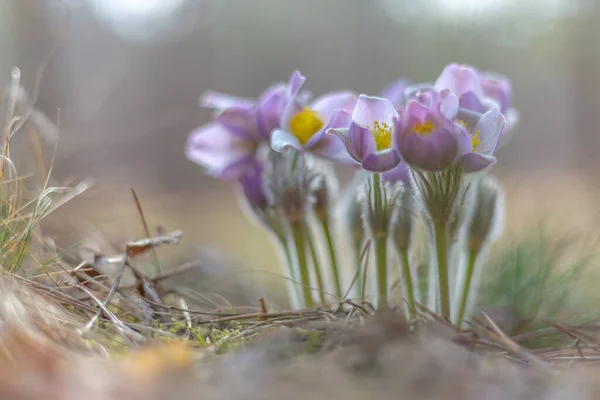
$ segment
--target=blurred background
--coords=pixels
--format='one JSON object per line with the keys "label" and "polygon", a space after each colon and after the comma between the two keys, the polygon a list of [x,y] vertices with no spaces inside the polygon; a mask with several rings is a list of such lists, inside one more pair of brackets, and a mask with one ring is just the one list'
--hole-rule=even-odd
{"label": "blurred background", "polygon": [[[23,85],[31,95],[38,91],[36,107],[56,123],[60,108],[60,134],[53,175],[58,183],[95,177],[97,186],[52,216],[52,227],[66,243],[98,230],[117,241],[144,236],[130,189],[136,189],[150,225],[183,230],[185,238],[177,251],[165,256],[179,263],[193,258],[200,247],[225,250],[233,264],[255,269],[275,269],[278,259],[266,236],[240,212],[232,185],[212,179],[184,157],[183,150],[188,133],[210,119],[210,112],[197,106],[200,95],[209,89],[253,98],[272,82],[286,80],[292,71],[299,68],[308,78],[306,86],[316,94],[343,88],[374,94],[402,75],[416,81],[432,81],[449,62],[466,63],[507,74],[513,81],[514,104],[521,112],[521,121],[510,142],[498,152],[499,161],[494,170],[505,186],[509,205],[507,240],[543,219],[553,226],[585,232],[597,226],[600,153],[600,45],[600,5],[591,0],[93,0],[0,0],[0,84],[9,84],[11,66],[21,68]],[[21,163],[34,172],[31,143],[25,135],[16,139]],[[41,142],[47,161],[52,157],[53,141]]]}

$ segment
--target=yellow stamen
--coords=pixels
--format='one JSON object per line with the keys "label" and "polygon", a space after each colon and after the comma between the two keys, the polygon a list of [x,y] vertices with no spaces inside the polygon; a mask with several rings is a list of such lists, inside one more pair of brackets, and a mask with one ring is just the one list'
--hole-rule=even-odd
{"label": "yellow stamen", "polygon": [[308,108],[305,108],[295,115],[290,122],[290,128],[291,132],[303,145],[307,143],[309,139],[323,127],[323,121],[318,116],[316,112]]}
{"label": "yellow stamen", "polygon": [[472,144],[472,151],[475,152],[478,146],[481,142],[481,141],[479,138],[480,131],[478,130],[471,136]]}
{"label": "yellow stamen", "polygon": [[383,122],[375,122],[373,129],[369,128],[374,140],[377,150],[379,151],[391,148],[392,144],[392,129],[387,123]]}
{"label": "yellow stamen", "polygon": [[[472,147],[472,151],[475,153],[478,146],[481,142],[479,138],[480,131],[478,130],[471,135]],[[458,120],[454,121],[466,129],[469,130],[467,123],[463,120]]]}
{"label": "yellow stamen", "polygon": [[429,121],[425,121],[424,123],[417,123],[413,129],[414,132],[420,135],[426,135],[430,134],[433,130],[434,128],[433,124]]}

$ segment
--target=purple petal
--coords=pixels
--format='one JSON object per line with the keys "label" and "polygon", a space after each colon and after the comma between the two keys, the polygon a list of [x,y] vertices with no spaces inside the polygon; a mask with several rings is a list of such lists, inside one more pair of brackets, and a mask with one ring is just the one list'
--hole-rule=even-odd
{"label": "purple petal", "polygon": [[409,82],[408,80],[402,78],[397,80],[393,83],[382,90],[380,97],[388,100],[395,108],[399,108],[403,106],[405,99],[405,91],[408,86]]}
{"label": "purple petal", "polygon": [[270,87],[262,93],[257,100],[258,124],[260,134],[263,138],[268,140],[272,131],[275,129],[280,127],[284,104],[284,96],[285,86],[282,84],[277,84]]}
{"label": "purple petal", "polygon": [[298,139],[293,135],[281,129],[276,129],[271,135],[270,143],[272,149],[278,152],[282,152],[287,150],[291,148],[296,150],[300,152],[304,152],[304,148]]}
{"label": "purple petal", "polygon": [[414,118],[420,122],[424,122],[427,117],[428,113],[428,106],[424,105],[417,101],[412,100],[408,102],[405,113],[406,117],[405,119],[407,122],[410,117]]}
{"label": "purple petal", "polygon": [[289,80],[287,87],[286,96],[288,101],[292,99],[297,95],[305,81],[306,77],[302,75],[299,71],[294,71]]}
{"label": "purple petal", "polygon": [[485,96],[490,98],[497,102],[503,112],[507,110],[510,104],[512,95],[512,89],[510,80],[504,76],[496,74],[485,74],[481,81],[482,89]]}
{"label": "purple petal", "polygon": [[345,148],[349,155],[355,160],[360,161],[359,156],[355,151],[350,138],[349,132],[349,128],[331,128],[326,131],[326,134],[332,136],[336,137]]}
{"label": "purple petal", "polygon": [[441,91],[439,95],[439,111],[444,118],[449,120],[454,121],[456,117],[458,111],[459,103],[458,97],[451,91],[446,89]]}
{"label": "purple petal", "polygon": [[359,97],[352,115],[353,122],[364,128],[373,128],[375,122],[386,123],[391,126],[393,118],[398,116],[398,114],[391,103],[387,100],[382,98],[360,95]]}
{"label": "purple petal", "polygon": [[482,103],[475,93],[471,92],[467,92],[461,96],[459,104],[461,108],[477,112],[482,113],[485,109]]}
{"label": "purple petal", "polygon": [[463,172],[468,173],[473,173],[482,171],[486,169],[492,165],[496,162],[495,158],[491,156],[486,156],[481,154],[475,153],[471,153],[465,155],[461,157],[462,163]]}
{"label": "purple petal", "polygon": [[349,135],[351,146],[350,152],[353,156],[356,155],[356,158],[360,161],[364,159],[368,154],[374,153],[377,151],[375,142],[371,133],[368,129],[364,128],[353,122],[350,126],[349,131]]}
{"label": "purple petal", "polygon": [[488,156],[494,155],[493,154],[498,145],[499,140],[505,124],[505,119],[498,108],[493,108],[487,112],[481,117],[472,130],[471,135],[479,132],[478,135],[480,142],[476,149],[477,153]]}
{"label": "purple petal", "polygon": [[[326,134],[326,130],[334,128],[346,128],[350,126],[351,122],[351,116],[350,112],[346,109],[342,108],[337,108],[328,119],[329,122],[320,130],[313,135],[306,143],[304,147],[306,149],[312,149],[319,145],[320,141],[325,140]],[[342,104],[343,106],[347,106],[349,100],[352,105],[355,101],[355,98],[350,100],[346,99]]]}
{"label": "purple petal", "polygon": [[289,131],[290,129],[290,122],[293,117],[300,112],[304,108],[303,104],[299,103],[298,101],[292,100],[285,105],[283,112],[281,116],[281,121],[280,125],[281,129]]}
{"label": "purple petal", "polygon": [[344,91],[338,91],[336,92],[331,92],[320,97],[315,100],[310,107],[312,109],[317,112],[320,118],[327,123],[332,118],[334,111],[341,110],[351,113],[357,101],[355,96],[352,92]]}
{"label": "purple petal", "polygon": [[409,167],[407,163],[402,160],[397,166],[386,172],[382,173],[382,177],[385,181],[392,182],[401,182],[408,186],[410,185],[410,171]]}
{"label": "purple petal", "polygon": [[436,91],[433,88],[433,83],[420,83],[418,84],[411,85],[406,88],[404,92],[404,96],[406,100],[412,99],[416,99],[422,93],[432,93]]}
{"label": "purple petal", "polygon": [[250,168],[254,159],[256,146],[253,142],[241,140],[238,136],[225,128],[217,122],[214,122],[203,126],[190,133],[185,147],[185,151],[187,158],[207,169],[208,174],[225,179],[236,179]]}
{"label": "purple petal", "polygon": [[214,91],[206,91],[200,99],[200,107],[210,108],[218,110],[223,110],[232,107],[241,107],[245,108],[252,107],[255,102],[251,99],[245,98],[231,95]]}
{"label": "purple petal", "polygon": [[425,136],[421,136],[417,134],[409,134],[399,139],[399,149],[404,160],[409,164],[417,168],[429,171],[437,171],[445,169],[451,166],[455,161],[459,153],[459,143],[456,136],[452,132],[446,131],[438,131]]}
{"label": "purple petal", "polygon": [[262,175],[262,167],[260,164],[256,163],[250,171],[239,179],[239,183],[247,200],[253,208],[264,209],[267,207],[269,202]]}
{"label": "purple petal", "polygon": [[338,135],[324,135],[316,146],[310,150],[311,152],[318,156],[334,162],[349,164],[358,164],[358,162],[351,156],[344,143],[340,139]]}
{"label": "purple petal", "polygon": [[238,136],[243,139],[248,139],[258,141],[261,139],[258,132],[257,117],[254,108],[249,108],[233,107],[225,110],[215,119],[227,129]]}
{"label": "purple petal", "polygon": [[460,98],[464,93],[473,92],[477,97],[481,99],[483,95],[478,72],[471,68],[453,63],[448,65],[442,72],[434,84],[434,88],[440,91],[444,89],[449,89],[455,93]]}
{"label": "purple petal", "polygon": [[397,166],[400,162],[400,155],[396,149],[389,149],[369,154],[365,157],[362,163],[363,169],[373,172],[383,172],[388,171]]}

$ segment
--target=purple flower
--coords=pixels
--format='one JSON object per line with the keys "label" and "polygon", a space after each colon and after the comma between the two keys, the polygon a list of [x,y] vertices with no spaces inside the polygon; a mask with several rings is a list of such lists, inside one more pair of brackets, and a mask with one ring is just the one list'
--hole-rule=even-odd
{"label": "purple flower", "polygon": [[208,92],[203,96],[202,104],[218,111],[215,121],[207,124],[190,133],[185,150],[188,159],[204,167],[208,174],[224,179],[238,179],[257,166],[256,153],[261,143],[268,142],[271,131],[279,127],[281,116],[283,109],[286,88],[284,84],[274,84],[261,94],[256,101],[214,92]]}
{"label": "purple flower", "polygon": [[306,78],[297,71],[291,77],[285,92],[285,103],[281,118],[280,129],[274,130],[271,136],[271,147],[279,152],[292,148],[300,152],[309,151],[314,154],[334,161],[349,161],[346,153],[341,143],[335,138],[325,135],[326,129],[348,126],[350,121],[348,116],[356,103],[356,97],[352,92],[344,91],[330,92],[309,102],[307,96],[299,96],[299,92]]}
{"label": "purple flower", "polygon": [[238,181],[246,199],[253,210],[258,213],[264,212],[269,206],[269,200],[263,178],[263,167],[259,164],[255,164],[248,172],[248,173],[240,177]]}
{"label": "purple flower", "polygon": [[506,120],[498,108],[492,108],[482,115],[468,110],[459,110],[458,115],[458,123],[468,131],[471,139],[471,147],[469,151],[461,155],[460,159],[462,163],[463,172],[469,173],[482,171],[497,161],[493,155],[497,147],[504,128]]}
{"label": "purple flower", "polygon": [[220,122],[216,121],[205,125],[191,132],[186,143],[185,152],[188,159],[204,167],[207,174],[224,179],[237,179],[255,166],[256,162],[255,154],[259,144],[247,131],[237,131],[229,129]]}
{"label": "purple flower", "polygon": [[331,127],[327,133],[338,137],[345,147],[347,151],[354,160],[362,165],[363,169],[373,172],[383,172],[388,171],[400,164],[400,154],[394,145],[394,119],[399,116],[393,105],[387,100],[382,98],[360,95],[352,114],[350,127]]}
{"label": "purple flower", "polygon": [[394,120],[397,138],[397,145],[403,160],[412,167],[427,171],[440,171],[450,167],[463,155],[472,151],[472,141],[468,131],[463,125],[457,122],[458,108],[458,99],[450,90],[446,89],[439,93],[433,92],[424,93],[419,100],[409,100],[406,110],[401,111],[400,116]]}

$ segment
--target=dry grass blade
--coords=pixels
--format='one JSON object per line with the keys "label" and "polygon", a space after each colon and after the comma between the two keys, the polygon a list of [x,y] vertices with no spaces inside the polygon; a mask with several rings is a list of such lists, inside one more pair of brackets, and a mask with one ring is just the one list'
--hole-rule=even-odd
{"label": "dry grass blade", "polygon": [[493,334],[492,336],[496,338],[500,342],[513,352],[529,362],[535,365],[543,368],[547,368],[547,364],[543,362],[536,357],[531,353],[527,351],[508,337],[487,314],[483,312],[481,312],[485,320],[489,325],[488,331]]}

